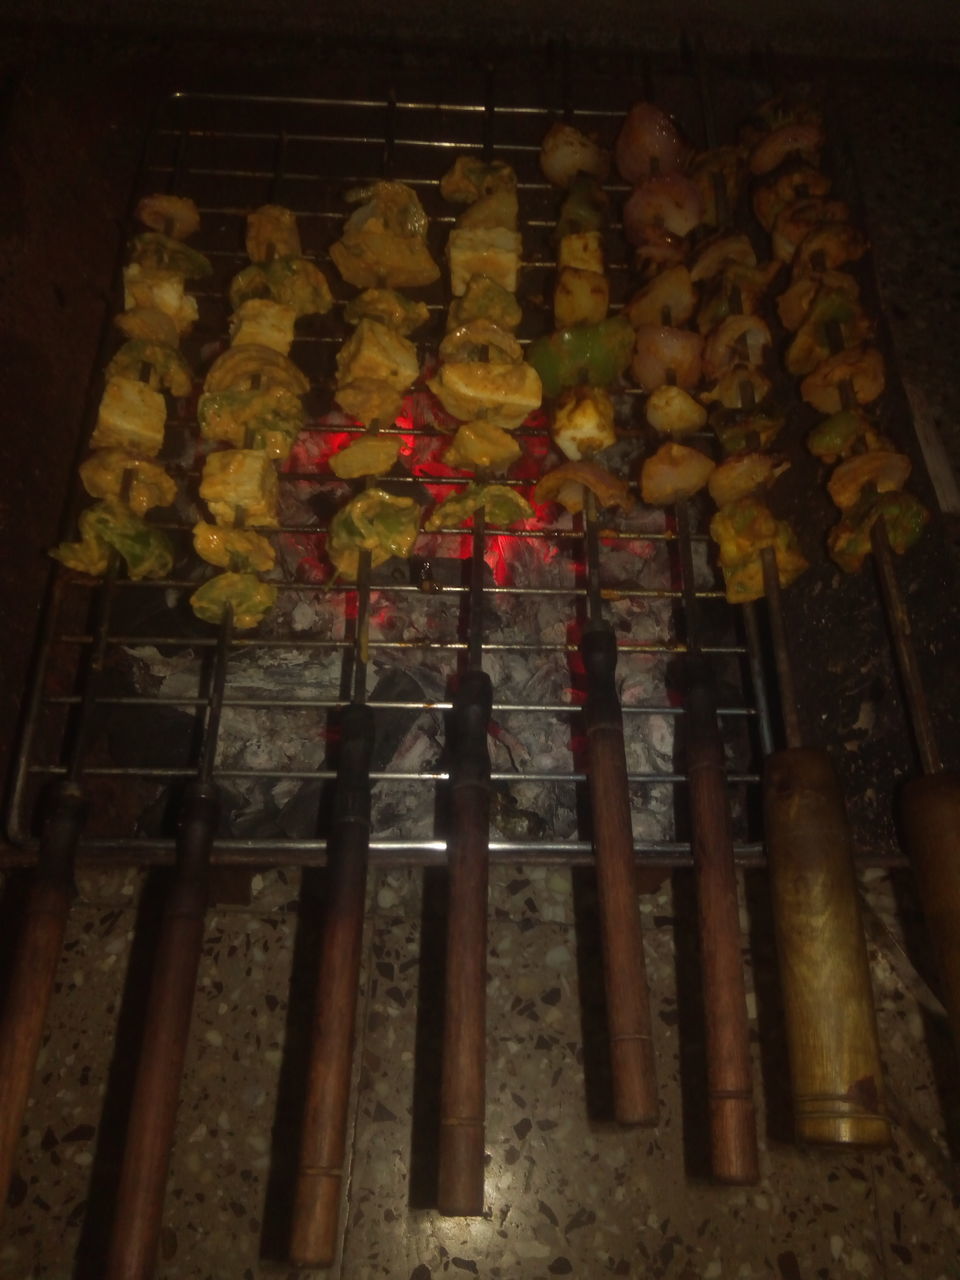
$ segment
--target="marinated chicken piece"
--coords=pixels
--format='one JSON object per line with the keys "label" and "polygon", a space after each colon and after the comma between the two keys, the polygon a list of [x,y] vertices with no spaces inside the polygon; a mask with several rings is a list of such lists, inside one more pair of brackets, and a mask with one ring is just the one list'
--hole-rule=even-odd
{"label": "marinated chicken piece", "polygon": [[473,361],[468,362],[448,361],[441,365],[437,373],[427,384],[451,415],[464,421],[481,420],[508,429],[518,427],[541,404],[543,393],[541,382],[536,370],[529,363],[495,364]]}
{"label": "marinated chicken piece", "polygon": [[859,297],[859,285],[852,275],[836,271],[826,271],[797,278],[777,299],[778,314],[784,327],[791,332],[796,331],[802,324],[821,289],[842,293],[855,302]]}
{"label": "marinated chicken piece", "polygon": [[687,258],[688,246],[685,240],[656,227],[649,227],[645,229],[643,242],[637,245],[634,257],[636,268],[642,281],[648,281],[667,268],[683,264]]}
{"label": "marinated chicken piece", "polygon": [[813,197],[801,199],[782,208],[776,217],[771,234],[771,239],[774,256],[785,264],[791,262],[802,241],[814,230],[828,223],[847,223],[850,217],[849,207],[842,201]]}
{"label": "marinated chicken piece", "polygon": [[617,316],[605,320],[596,325],[580,325],[557,331],[533,341],[527,348],[525,360],[537,370],[542,382],[543,394],[549,397],[557,396],[564,388],[585,382],[593,386],[610,386],[619,379],[629,365],[635,342],[635,333],[625,316]]}
{"label": "marinated chicken piece", "polygon": [[504,228],[513,231],[517,230],[519,207],[516,191],[507,191],[503,190],[484,196],[470,206],[458,217],[456,225],[458,229],[475,230],[488,230]]}
{"label": "marinated chicken piece", "polygon": [[229,297],[235,310],[245,301],[265,298],[292,308],[296,317],[327,313],[333,306],[333,297],[324,273],[309,259],[301,257],[277,257],[268,262],[252,264],[237,274],[231,283]]}
{"label": "marinated chicken piece", "polygon": [[129,261],[140,264],[145,269],[160,270],[181,276],[185,279],[201,279],[209,277],[213,272],[209,259],[180,240],[158,232],[148,232],[135,237],[130,248]]}
{"label": "marinated chicken piece", "polygon": [[515,489],[507,485],[495,484],[484,485],[470,484],[462,492],[453,494],[444,500],[431,514],[425,523],[425,529],[430,532],[459,527],[472,517],[482,504],[486,521],[490,526],[507,528],[518,521],[531,518],[534,513],[530,503]]}
{"label": "marinated chicken piece", "polygon": [[837,465],[830,477],[827,486],[831,499],[842,510],[846,511],[856,506],[865,487],[878,494],[898,491],[903,488],[912,470],[910,459],[904,454],[886,450],[875,450],[851,457]]}
{"label": "marinated chicken piece", "polygon": [[131,263],[123,269],[125,311],[135,308],[146,308],[157,309],[168,315],[175,325],[178,336],[188,332],[198,318],[198,306],[195,298],[185,292],[185,282],[182,276],[168,271],[144,268],[138,263]]}
{"label": "marinated chicken piece", "polygon": [[677,326],[685,325],[696,309],[697,295],[693,287],[688,268],[682,264],[665,269],[647,285],[634,294],[624,307],[624,313],[635,328],[646,324],[661,325],[664,321]]}
{"label": "marinated chicken piece", "polygon": [[228,607],[232,608],[232,627],[238,631],[249,630],[258,625],[275,606],[279,590],[274,584],[262,581],[251,573],[226,572],[207,581],[190,596],[190,604],[196,616],[203,621],[219,625],[223,622]]}
{"label": "marinated chicken piece", "polygon": [[717,380],[732,366],[746,364],[753,366],[761,364],[766,350],[771,344],[771,333],[764,321],[756,315],[731,315],[710,334],[703,347],[703,372],[708,379]]}
{"label": "marinated chicken piece", "polygon": [[304,422],[303,408],[299,397],[284,388],[275,388],[253,390],[231,389],[220,392],[207,392],[199,398],[197,416],[201,434],[205,439],[224,443],[235,447],[261,450],[277,462],[287,458]]}
{"label": "marinated chicken piece", "polygon": [[463,295],[452,300],[448,312],[447,324],[449,329],[456,329],[475,320],[487,320],[501,329],[513,331],[519,326],[522,318],[521,309],[513,294],[488,276],[475,276],[468,279]]}
{"label": "marinated chicken piece", "polygon": [[300,369],[283,354],[258,344],[234,346],[223,352],[214,362],[208,371],[204,384],[205,392],[219,392],[229,390],[285,390],[296,396],[306,395],[310,382]]}
{"label": "marinated chicken piece", "polygon": [[173,195],[159,193],[143,197],[137,205],[136,214],[139,221],[152,230],[164,233],[178,240],[184,240],[196,232],[200,224],[200,217],[196,204],[190,199]]}
{"label": "marinated chicken piece", "polygon": [[777,216],[782,209],[800,199],[826,196],[832,187],[831,180],[820,170],[808,165],[801,164],[784,171],[771,181],[755,189],[752,199],[753,208],[758,220],[767,232],[771,231]]}
{"label": "marinated chicken piece", "polygon": [[289,353],[294,337],[295,311],[292,307],[266,299],[251,299],[241,303],[230,319],[230,338],[232,346],[257,345],[267,347],[285,356]]}
{"label": "marinated chicken piece", "polygon": [[281,257],[298,258],[302,257],[302,248],[295,214],[289,209],[268,203],[247,215],[245,244],[247,255],[253,263],[269,263],[272,259]]}
{"label": "marinated chicken piece", "polygon": [[853,409],[841,411],[821,421],[807,436],[807,446],[810,452],[828,465],[851,454],[862,439],[869,449],[878,448],[879,438],[870,421],[862,411]]}
{"label": "marinated chicken piece", "polygon": [[329,463],[330,469],[339,479],[353,479],[361,477],[383,475],[390,471],[399,456],[401,441],[397,435],[365,434],[331,456]]}
{"label": "marinated chicken piece", "polygon": [[911,493],[905,491],[880,495],[863,515],[852,518],[848,515],[829,531],[827,543],[830,556],[844,572],[851,573],[859,571],[871,549],[871,531],[874,523],[882,518],[886,525],[887,538],[892,551],[902,555],[919,540],[931,515]]}
{"label": "marinated chicken piece", "polygon": [[267,454],[258,450],[230,449],[211,453],[205,461],[199,492],[217,523],[228,526],[277,527],[278,482],[275,467]]}
{"label": "marinated chicken piece", "polygon": [[826,142],[822,125],[817,121],[805,122],[791,122],[773,130],[757,143],[750,155],[749,166],[751,173],[758,176],[771,172],[790,156],[797,155],[814,167],[818,165],[820,151]]}
{"label": "marinated chicken piece", "polygon": [[770,488],[774,482],[789,466],[788,461],[766,452],[751,451],[736,454],[726,459],[715,468],[707,482],[709,494],[718,507],[723,507],[738,500]]}
{"label": "marinated chicken piece", "polygon": [[578,232],[563,236],[558,243],[558,251],[557,266],[560,271],[570,268],[598,273],[602,273],[604,269],[603,233],[599,230]]}
{"label": "marinated chicken piece", "polygon": [[492,364],[517,364],[523,359],[523,348],[512,334],[485,320],[475,320],[460,328],[449,331],[441,343],[438,352],[441,361],[485,361]]}
{"label": "marinated chicken piece", "polygon": [[455,297],[463,295],[471,278],[475,276],[486,276],[510,293],[515,293],[521,254],[521,239],[519,233],[506,227],[481,228],[477,229],[455,227],[449,235],[446,252],[450,271],[451,289]]}
{"label": "marinated chicken piece", "polygon": [[664,443],[653,455],[644,460],[640,472],[641,495],[644,502],[650,505],[667,505],[692,496],[705,486],[715,466],[714,462],[700,451],[674,442]]}
{"label": "marinated chicken piece", "polygon": [[717,327],[722,321],[735,314],[756,314],[769,287],[782,266],[774,260],[768,263],[751,266],[735,262],[729,263],[705,284],[703,299],[697,318],[697,329],[705,335]]}
{"label": "marinated chicken piece", "polygon": [[785,363],[789,372],[795,376],[802,376],[810,373],[834,352],[836,336],[840,337],[845,347],[857,344],[870,336],[873,326],[856,299],[851,298],[846,292],[821,287],[806,316],[786,352]]}
{"label": "marinated chicken piece", "polygon": [[153,507],[168,507],[175,501],[177,485],[162,467],[121,448],[96,449],[80,466],[79,473],[86,492],[94,498],[114,498],[124,502],[134,514],[142,517]]}
{"label": "marinated chicken piece", "polygon": [[193,543],[196,554],[202,559],[218,567],[240,573],[259,573],[271,571],[275,564],[276,554],[272,544],[262,535],[252,530],[218,526],[201,521],[194,526]]}
{"label": "marinated chicken piece", "polygon": [[757,107],[741,127],[740,136],[745,145],[752,148],[765,139],[770,133],[787,125],[799,124],[822,125],[822,114],[818,109],[792,92],[785,92],[772,97]]}
{"label": "marinated chicken piece", "polygon": [[712,427],[726,455],[734,455],[747,451],[769,448],[783,428],[785,420],[783,415],[754,409],[721,408],[712,414]]}
{"label": "marinated chicken piece", "polygon": [[119,447],[148,458],[155,457],[163,447],[166,416],[166,404],[162,394],[144,383],[130,378],[115,376],[108,380],[99,408],[97,421],[90,443],[92,448]]}
{"label": "marinated chicken piece", "polygon": [[387,382],[373,378],[360,378],[336,388],[335,397],[341,408],[363,426],[393,424],[403,412],[403,395]]}
{"label": "marinated chicken piece", "polygon": [[415,346],[396,331],[374,320],[364,318],[358,323],[352,335],[343,345],[337,355],[337,385],[348,384],[362,378],[383,381],[398,391],[403,391],[415,381],[419,373],[419,363]]}
{"label": "marinated chicken piece", "polygon": [[720,224],[720,211],[718,207],[718,191],[722,194],[727,221],[737,205],[745,168],[745,151],[739,146],[723,146],[700,153],[691,163],[690,175],[699,188],[703,205],[702,224],[717,228]]}
{"label": "marinated chicken piece", "polygon": [[768,545],[774,549],[780,585],[787,588],[809,565],[800,550],[794,533],[785,521],[778,521],[764,504],[754,497],[743,497],[723,507],[711,519],[710,534],[719,547],[719,557],[724,576],[727,600],[731,603],[745,603],[762,597],[764,593],[761,550]]}
{"label": "marinated chicken piece", "polygon": [[717,403],[728,409],[752,408],[754,404],[759,404],[769,393],[772,385],[769,378],[756,368],[745,364],[737,364],[725,372],[713,387],[701,392],[700,397],[703,402],[710,404]]}
{"label": "marinated chicken piece", "polygon": [[673,121],[659,108],[652,103],[638,102],[631,107],[617,136],[614,153],[617,169],[625,182],[635,185],[654,172],[669,173],[682,168],[686,158],[687,150]]}
{"label": "marinated chicken piece", "polygon": [[114,317],[114,324],[128,339],[156,343],[175,348],[180,337],[173,319],[164,312],[154,307],[134,307],[129,310],[121,313]]}
{"label": "marinated chicken piece", "polygon": [[440,190],[444,199],[453,203],[471,204],[485,196],[501,191],[516,191],[516,175],[510,166],[501,161],[488,162],[477,156],[465,154],[457,157],[452,168],[440,179]]}
{"label": "marinated chicken piece", "polygon": [[563,454],[572,461],[580,461],[614,444],[616,440],[614,405],[608,393],[601,388],[580,385],[569,389],[562,394],[556,405],[551,426],[551,436]]}
{"label": "marinated chicken piece", "polygon": [[571,182],[559,213],[556,230],[556,238],[558,243],[568,236],[602,232],[607,224],[608,196],[599,180],[587,173],[578,173]]}
{"label": "marinated chicken piece", "polygon": [[459,427],[444,455],[444,460],[449,466],[461,469],[487,472],[504,471],[522,455],[521,447],[507,431],[491,424],[478,421],[464,424]]}
{"label": "marinated chicken piece", "polygon": [[611,160],[610,153],[599,145],[595,138],[587,135],[572,125],[558,121],[553,124],[543,139],[540,154],[540,169],[551,184],[567,189],[578,173],[588,173],[600,182],[605,181],[609,174]]}
{"label": "marinated chicken piece", "polygon": [[816,271],[821,272],[834,269],[848,263],[858,261],[869,247],[866,239],[860,231],[844,222],[829,222],[820,225],[811,231],[800,244],[793,259],[793,276],[795,280]]}
{"label": "marinated chicken piece", "polygon": [[828,358],[803,380],[800,387],[802,398],[822,413],[833,414],[847,407],[841,396],[841,384],[848,383],[854,398],[860,404],[871,403],[882,394],[885,384],[885,374],[882,356],[876,348],[859,345],[844,350]]}
{"label": "marinated chicken piece", "polygon": [[707,411],[686,391],[677,386],[663,385],[651,393],[647,400],[645,409],[647,421],[658,431],[675,436],[683,435],[703,429],[707,421]]}
{"label": "marinated chicken piece", "polygon": [[133,339],[124,344],[115,354],[107,367],[106,378],[120,377],[140,381],[157,390],[165,387],[175,397],[189,396],[193,386],[193,377],[188,365],[176,347],[157,342]]}
{"label": "marinated chicken piece", "polygon": [[430,316],[429,309],[425,303],[407,298],[393,289],[367,289],[347,303],[344,309],[344,318],[347,323],[355,325],[365,318],[378,321],[406,337],[427,322]]}
{"label": "marinated chicken piece", "polygon": [[163,531],[148,523],[117,499],[109,498],[81,511],[78,523],[81,537],[79,543],[62,543],[49,553],[68,568],[101,577],[108,568],[110,549],[115,550],[123,560],[130,580],[167,578],[173,566],[173,553],[169,538]]}
{"label": "marinated chicken piece", "polygon": [[584,487],[593,492],[600,509],[618,508],[628,511],[633,507],[634,501],[625,481],[593,461],[568,461],[546,473],[537,483],[533,496],[536,503],[556,502],[574,515],[583,510]]}
{"label": "marinated chicken piece", "polygon": [[331,522],[327,544],[327,553],[339,576],[348,580],[355,580],[358,572],[360,549],[367,549],[371,555],[371,566],[376,567],[395,555],[406,559],[411,553],[420,529],[421,507],[411,498],[394,496],[372,486],[358,495],[336,514]]}
{"label": "marinated chicken piece", "polygon": [[747,236],[742,234],[730,235],[724,234],[707,241],[700,250],[691,268],[691,280],[695,283],[710,279],[722,271],[731,263],[738,263],[754,268],[757,264],[756,254]]}
{"label": "marinated chicken piece", "polygon": [[697,333],[674,327],[646,323],[637,327],[634,351],[630,366],[631,375],[638,386],[647,391],[652,391],[666,383],[686,389],[694,389],[700,381],[703,338]]}
{"label": "marinated chicken piece", "polygon": [[558,274],[554,295],[554,321],[557,328],[564,328],[579,324],[597,324],[606,317],[609,305],[609,278],[604,274],[572,267],[563,267]]}
{"label": "marinated chicken piece", "polygon": [[623,208],[623,228],[628,242],[637,246],[645,240],[645,227],[656,225],[677,236],[684,237],[701,224],[703,217],[703,200],[697,183],[679,173],[668,173],[650,177],[634,189]]}
{"label": "marinated chicken piece", "polygon": [[407,288],[431,284],[439,278],[441,271],[430,255],[425,238],[428,219],[416,194],[409,186],[394,182],[381,182],[348,194],[348,199],[359,199],[365,202],[348,219],[341,239],[331,246],[330,254],[343,279],[359,288]]}

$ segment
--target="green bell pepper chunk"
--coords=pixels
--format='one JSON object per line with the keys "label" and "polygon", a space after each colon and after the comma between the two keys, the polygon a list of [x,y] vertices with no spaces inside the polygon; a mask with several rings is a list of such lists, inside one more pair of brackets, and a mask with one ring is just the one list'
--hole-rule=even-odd
{"label": "green bell pepper chunk", "polygon": [[621,376],[629,365],[635,341],[634,330],[625,316],[617,316],[593,325],[580,325],[559,331],[536,340],[529,345],[525,358],[540,376],[545,396],[554,397],[566,388],[585,382],[595,386],[609,386]]}

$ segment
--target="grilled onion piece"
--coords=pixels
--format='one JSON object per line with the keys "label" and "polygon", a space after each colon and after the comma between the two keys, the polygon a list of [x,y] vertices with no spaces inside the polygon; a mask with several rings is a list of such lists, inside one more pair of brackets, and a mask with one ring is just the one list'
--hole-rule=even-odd
{"label": "grilled onion piece", "polygon": [[826,359],[801,382],[801,394],[803,399],[821,412],[828,414],[836,413],[846,407],[841,399],[840,383],[849,382],[857,402],[863,404],[872,402],[882,394],[885,384],[884,362],[877,348],[859,345],[844,350]]}
{"label": "grilled onion piece", "polygon": [[265,298],[292,307],[297,317],[328,312],[333,305],[333,298],[326,277],[311,260],[301,257],[279,257],[265,263],[254,263],[237,274],[231,283],[229,294],[231,304],[236,310],[245,300]]}
{"label": "grilled onion piece", "polygon": [[491,364],[474,361],[447,361],[441,365],[437,375],[427,383],[448,413],[464,421],[479,419],[507,429],[517,428],[542,402],[542,385],[536,370],[529,363],[507,364]]}
{"label": "grilled onion piece", "polygon": [[78,523],[81,539],[76,543],[62,543],[49,553],[70,569],[100,577],[106,572],[111,548],[121,556],[131,580],[166,578],[173,567],[172,545],[166,534],[134,513],[118,499],[107,498],[81,512]]}
{"label": "grilled onion piece", "polygon": [[[107,367],[106,376],[108,380],[113,377],[121,377],[144,382],[154,389],[165,388],[175,397],[184,397],[190,394],[193,384],[193,377],[188,365],[176,347],[161,342],[133,339],[123,345],[114,355]],[[149,366],[149,377],[143,378],[144,366]]]}
{"label": "grilled onion piece", "polygon": [[904,454],[888,450],[873,450],[866,453],[856,455],[838,464],[831,475],[827,485],[831,499],[842,510],[846,511],[856,506],[860,500],[864,488],[869,487],[878,494],[902,490],[913,468],[910,459]]}
{"label": "grilled onion piece", "polygon": [[674,122],[659,108],[652,103],[638,102],[631,107],[617,136],[614,153],[617,169],[625,181],[632,184],[638,183],[655,170],[661,173],[668,173],[681,169],[687,151]]}
{"label": "grilled onion piece", "polygon": [[595,177],[601,182],[605,181],[609,173],[611,161],[610,153],[598,145],[596,140],[566,122],[554,122],[542,141],[540,155],[540,169],[549,182],[558,187],[567,188],[578,173],[585,172]]}
{"label": "grilled onion piece", "polygon": [[864,235],[857,229],[844,222],[826,222],[813,229],[801,242],[793,258],[793,279],[808,275],[813,270],[818,271],[831,270],[848,263],[858,261],[866,252],[868,243]]}
{"label": "grilled onion piece", "polygon": [[208,370],[203,389],[208,392],[218,392],[231,389],[248,390],[255,384],[261,389],[284,389],[297,396],[305,395],[311,385],[305,374],[284,355],[264,346],[254,344],[231,347],[217,358]]}
{"label": "grilled onion piece", "polygon": [[646,286],[633,295],[624,308],[624,313],[635,328],[645,324],[663,325],[665,313],[669,314],[669,323],[678,326],[684,325],[694,313],[697,303],[697,295],[692,284],[689,271],[685,265],[676,265],[661,272]]}
{"label": "grilled onion piece", "polygon": [[453,203],[471,204],[485,196],[491,195],[498,191],[516,191],[516,175],[512,168],[503,161],[496,160],[489,162],[475,155],[464,154],[457,157],[452,167],[440,180],[440,190],[444,199]]}
{"label": "grilled onion piece", "polygon": [[198,401],[197,416],[201,434],[206,439],[221,442],[239,448],[245,447],[261,450],[274,460],[283,460],[289,455],[292,445],[303,425],[303,410],[300,398],[284,388],[274,388],[247,390],[232,388],[225,391],[204,393]]}
{"label": "grilled onion piece", "polygon": [[302,249],[295,215],[291,210],[277,205],[267,204],[251,212],[247,218],[245,243],[247,254],[253,263],[269,263],[273,257],[301,257]]}
{"label": "grilled onion piece", "polygon": [[276,554],[273,546],[266,538],[252,530],[218,526],[201,521],[194,526],[193,543],[196,554],[202,559],[218,567],[236,572],[251,573],[267,572],[275,566]]}
{"label": "grilled onion piece", "polygon": [[[752,408],[753,404],[759,404],[769,393],[772,385],[769,378],[756,368],[742,363],[738,363],[726,371],[714,386],[700,393],[701,400],[706,403],[717,403],[728,409]],[[745,398],[748,384],[751,395],[749,401]]]}
{"label": "grilled onion piece", "polygon": [[583,489],[588,487],[594,494],[600,508],[618,507],[628,512],[635,503],[626,482],[598,464],[590,461],[564,463],[548,472],[539,480],[534,491],[534,501],[538,503],[557,502],[574,515],[583,509]]}
{"label": "grilled onion piece", "polygon": [[726,459],[716,467],[710,475],[707,484],[709,494],[718,507],[723,507],[739,499],[769,488],[773,483],[790,465],[787,461],[769,453],[757,451],[736,454]]}
{"label": "grilled onion piece", "polygon": [[[132,512],[141,517],[154,507],[169,507],[176,497],[176,483],[159,465],[120,448],[96,449],[80,466],[79,474],[87,493],[96,498],[114,498],[121,501],[124,488],[130,485],[125,501]],[[129,481],[125,485],[125,476],[129,473]]]}
{"label": "grilled onion piece", "polygon": [[623,229],[630,244],[641,245],[646,238],[645,229],[650,226],[659,227],[676,236],[684,237],[701,224],[703,217],[703,202],[698,185],[678,172],[652,176],[635,188],[623,208]]}
{"label": "grilled onion piece", "polygon": [[383,288],[377,289],[370,288],[365,290],[347,303],[344,309],[344,318],[347,323],[355,325],[365,318],[378,321],[404,336],[409,335],[428,321],[430,313],[425,303],[407,298],[396,290]]}
{"label": "grilled onion piece", "polygon": [[879,438],[870,421],[861,410],[841,410],[820,422],[807,436],[807,447],[812,454],[829,465],[849,455],[861,440],[865,440],[869,449],[878,447]]}
{"label": "grilled onion piece", "polygon": [[522,318],[522,311],[514,295],[494,280],[486,276],[478,275],[469,279],[462,295],[452,299],[448,312],[447,329],[456,329],[475,320],[486,320],[501,329],[513,331],[519,326]]}
{"label": "grilled onion piece", "polygon": [[781,173],[773,180],[757,188],[752,197],[753,208],[758,220],[767,232],[771,231],[778,213],[787,206],[800,199],[807,197],[822,197],[828,194],[832,184],[830,179],[820,170],[808,165],[799,165]]}
{"label": "grilled onion piece", "polygon": [[742,314],[727,316],[705,340],[702,359],[704,376],[712,380],[719,379],[731,366],[747,364],[753,366],[761,364],[766,350],[771,345],[771,335],[766,323],[757,315]]}
{"label": "grilled onion piece", "polygon": [[222,623],[228,606],[232,607],[232,624],[237,631],[249,630],[258,625],[276,604],[278,589],[274,584],[262,581],[252,573],[227,572],[208,580],[191,595],[190,604],[197,617],[204,621],[218,625]]}
{"label": "grilled onion piece", "polygon": [[792,122],[775,129],[759,141],[751,153],[749,163],[750,172],[759,176],[770,172],[779,166],[789,155],[798,154],[816,168],[819,158],[819,153],[826,141],[821,123],[812,122]]}
{"label": "grilled onion piece", "polygon": [[777,299],[778,314],[784,327],[790,331],[796,331],[801,326],[821,288],[842,293],[855,302],[859,297],[859,284],[849,273],[829,270],[821,273],[816,272],[796,279]]}
{"label": "grilled onion piece", "polygon": [[756,254],[747,236],[742,234],[722,234],[705,243],[700,250],[691,268],[691,280],[695,283],[710,279],[719,273],[730,263],[739,263],[752,267],[757,265]]}
{"label": "grilled onion piece", "polygon": [[136,215],[140,222],[155,231],[161,232],[179,240],[185,240],[199,228],[200,219],[196,204],[191,199],[163,193],[144,196],[137,205]]}

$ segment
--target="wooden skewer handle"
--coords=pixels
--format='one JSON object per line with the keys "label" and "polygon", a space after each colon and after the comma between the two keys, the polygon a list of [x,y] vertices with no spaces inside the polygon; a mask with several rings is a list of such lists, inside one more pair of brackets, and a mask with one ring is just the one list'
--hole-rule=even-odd
{"label": "wooden skewer handle", "polygon": [[914,870],[921,906],[925,916],[941,982],[941,993],[957,1049],[960,1054],[960,776],[944,773],[913,779],[905,785],[901,800],[901,816],[907,850]]}
{"label": "wooden skewer handle", "polygon": [[721,1181],[742,1184],[755,1183],[759,1177],[758,1153],[736,873],[724,756],[712,683],[706,673],[694,673],[686,697],[687,744],[686,751],[698,909],[706,1037],[709,1117],[713,1174]]}
{"label": "wooden skewer handle", "polygon": [[839,780],[831,759],[824,750],[793,747],[768,756],[763,783],[767,848],[783,994],[797,1136],[803,1141],[881,1146],[890,1142],[890,1128],[884,1105],[882,1073],[868,961],[860,915],[851,841]]}
{"label": "wooden skewer handle", "polygon": [[118,1189],[114,1224],[106,1274],[107,1280],[145,1280],[153,1274],[177,1108],[203,938],[208,891],[209,852],[216,832],[219,808],[215,787],[197,782],[188,787],[181,814],[178,844],[179,868],[164,909],[148,1001],[146,1023],[134,1088]]}
{"label": "wooden skewer handle", "polygon": [[587,733],[588,774],[599,897],[615,1117],[622,1124],[655,1124],[658,1115],[650,1004],[642,939],[621,709],[615,683],[617,653],[614,632],[606,623],[587,627],[580,644],[588,679],[585,713]]}
{"label": "wooden skewer handle", "polygon": [[442,1054],[438,1186],[438,1208],[442,1214],[482,1215],[484,1202],[487,913],[490,803],[490,768],[487,734],[492,705],[492,689],[489,677],[479,669],[466,671],[455,700],[453,730],[455,751],[451,782],[452,828],[449,850],[450,881],[447,938],[445,1002]]}
{"label": "wooden skewer handle", "polygon": [[55,789],[44,821],[36,876],[28,896],[0,1026],[0,1205],[5,1204],[13,1172],[15,1157],[61,951],[73,892],[72,865],[84,817],[84,804],[81,791],[75,783],[61,782]]}
{"label": "wooden skewer handle", "polygon": [[341,739],[334,813],[328,841],[327,889],[324,928],[314,1008],[302,1135],[293,1208],[290,1255],[294,1265],[328,1267],[336,1260],[339,1236],[338,1226],[346,1152],[351,1079],[362,948],[370,827],[370,769],[374,730],[373,712],[366,705],[355,703],[346,708],[341,719]]}

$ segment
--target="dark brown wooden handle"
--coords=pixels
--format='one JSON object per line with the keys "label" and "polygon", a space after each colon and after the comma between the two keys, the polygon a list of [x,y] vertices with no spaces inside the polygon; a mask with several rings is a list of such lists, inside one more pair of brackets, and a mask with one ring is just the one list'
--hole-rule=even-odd
{"label": "dark brown wooden handle", "polygon": [[208,890],[209,853],[217,827],[218,801],[214,788],[196,782],[188,788],[180,818],[178,872],[165,906],[148,999],[146,1023],[131,1105],[106,1274],[107,1280],[145,1280],[153,1274],[182,1073],[188,1038],[203,936]]}
{"label": "dark brown wooden handle", "polygon": [[84,806],[81,790],[74,783],[62,782],[55,787],[43,825],[36,877],[28,895],[0,1025],[0,1206],[6,1202],[22,1125],[62,947],[70,905],[73,896],[72,863],[83,822]]}
{"label": "dark brown wooden handle", "polygon": [[947,1012],[955,1043],[960,1054],[960,778],[955,774],[939,774],[911,780],[904,788],[901,801],[901,815],[906,846],[915,874],[918,891],[941,981],[940,993]]}
{"label": "dark brown wooden handle", "polygon": [[449,847],[449,891],[438,1163],[438,1209],[450,1215],[482,1215],[484,1203],[487,913],[490,803],[490,766],[486,735],[493,701],[489,677],[481,671],[469,670],[461,682],[454,705],[454,761],[451,773],[452,826]]}
{"label": "dark brown wooden handle", "polygon": [[802,1141],[880,1146],[890,1142],[890,1128],[884,1105],[882,1073],[868,961],[860,914],[850,834],[837,773],[827,752],[808,748],[795,748],[773,753],[766,762],[764,788],[767,849],[783,993],[797,1135]]}
{"label": "dark brown wooden handle", "polygon": [[588,776],[601,924],[615,1117],[622,1124],[655,1124],[657,1117],[657,1098],[650,1004],[642,939],[621,709],[615,685],[616,643],[612,628],[601,626],[586,629],[580,645],[589,681],[585,711],[587,732]]}
{"label": "dark brown wooden handle", "polygon": [[698,909],[705,1022],[712,1168],[715,1178],[728,1183],[755,1183],[759,1178],[759,1166],[737,886],[732,827],[723,748],[712,685],[705,672],[690,680],[686,701],[686,752]]}
{"label": "dark brown wooden handle", "polygon": [[323,935],[314,1007],[303,1126],[292,1217],[290,1259],[297,1266],[331,1266],[336,1258],[347,1139],[351,1077],[362,946],[370,827],[370,765],[374,728],[372,711],[364,705],[354,704],[343,711],[335,809],[328,840],[327,891]]}

